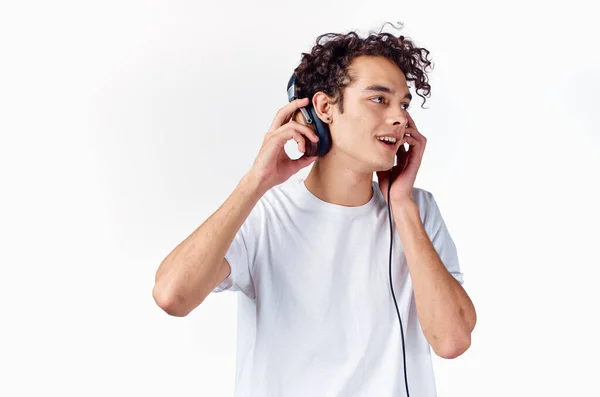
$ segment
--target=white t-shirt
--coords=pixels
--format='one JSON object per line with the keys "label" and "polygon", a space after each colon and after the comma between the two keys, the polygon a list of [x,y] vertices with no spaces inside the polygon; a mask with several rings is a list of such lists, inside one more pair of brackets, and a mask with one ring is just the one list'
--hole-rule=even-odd
{"label": "white t-shirt", "polygon": [[[389,283],[389,254],[390,232],[386,202],[377,182],[373,181],[373,196],[367,204],[353,207],[340,206],[320,200],[307,189],[303,179],[291,177],[288,181],[269,190],[256,205],[234,239],[225,257],[231,266],[231,275],[212,291],[239,291],[235,397],[393,397],[405,396],[404,373],[400,326]],[[392,272],[394,290],[404,329],[409,392],[412,397],[435,397],[436,391],[430,349],[418,321],[410,276],[398,232],[394,225]],[[414,187],[413,198],[418,205],[422,222],[445,266],[459,282],[463,283],[456,249],[432,193]]]}

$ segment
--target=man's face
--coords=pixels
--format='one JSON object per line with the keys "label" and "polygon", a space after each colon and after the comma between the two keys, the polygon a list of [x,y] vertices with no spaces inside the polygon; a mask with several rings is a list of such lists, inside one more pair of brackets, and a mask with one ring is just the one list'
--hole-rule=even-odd
{"label": "man's face", "polygon": [[[350,66],[350,72],[355,78],[353,84],[345,88],[343,103],[343,113],[339,112],[339,106],[333,106],[333,123],[329,125],[332,137],[332,147],[327,156],[336,156],[336,162],[341,161],[344,166],[356,172],[372,172],[390,169],[394,165],[396,153],[408,122],[407,109],[410,102],[409,91],[404,73],[391,61],[382,57],[363,56],[355,59]],[[382,142],[377,138],[385,136],[396,138],[396,142],[392,144]]]}

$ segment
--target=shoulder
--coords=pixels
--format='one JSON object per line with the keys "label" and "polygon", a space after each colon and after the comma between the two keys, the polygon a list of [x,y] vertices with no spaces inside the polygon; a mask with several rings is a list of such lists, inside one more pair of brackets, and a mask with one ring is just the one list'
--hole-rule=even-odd
{"label": "shoulder", "polygon": [[[417,203],[418,207],[423,211],[426,210],[436,204],[434,196],[431,192],[423,188],[413,187],[412,196],[413,200]],[[378,188],[375,190],[381,193],[378,181],[374,180],[374,187]]]}
{"label": "shoulder", "polygon": [[440,215],[435,196],[431,191],[422,188],[418,188],[414,187],[412,195],[414,200],[417,204],[423,221],[431,221],[437,219]]}
{"label": "shoulder", "polygon": [[[431,226],[432,223],[436,223],[441,217],[437,203],[433,193],[425,188],[413,187],[412,194],[412,200],[416,203],[419,210],[421,220],[425,224],[427,228]],[[383,201],[383,205],[386,205],[383,195],[380,190],[378,180],[373,180],[374,186]]]}
{"label": "shoulder", "polygon": [[264,193],[257,203],[253,211],[254,215],[259,215],[262,219],[266,218],[290,211],[290,207],[295,207],[301,200],[300,184],[301,180],[289,178],[289,180],[279,185],[272,187]]}
{"label": "shoulder", "polygon": [[413,199],[419,206],[419,208],[423,207],[425,209],[435,204],[435,199],[433,193],[425,189],[421,188],[414,187],[412,194]]}
{"label": "shoulder", "polygon": [[441,211],[435,196],[431,191],[421,188],[413,188],[412,198],[417,204],[419,211],[421,220],[426,230],[430,235],[435,234],[442,226],[443,228],[445,223]]}
{"label": "shoulder", "polygon": [[277,207],[294,201],[298,196],[301,180],[295,178],[291,178],[283,183],[273,187],[266,192],[260,199],[261,204],[270,207]]}

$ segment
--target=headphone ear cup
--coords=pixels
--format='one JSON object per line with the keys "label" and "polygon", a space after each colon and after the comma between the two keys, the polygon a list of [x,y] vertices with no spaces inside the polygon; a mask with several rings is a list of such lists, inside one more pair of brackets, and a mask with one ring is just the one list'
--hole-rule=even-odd
{"label": "headphone ear cup", "polygon": [[306,108],[313,121],[314,129],[319,139],[317,143],[307,140],[307,141],[311,143],[311,155],[316,155],[320,157],[325,155],[330,150],[331,146],[331,136],[330,131],[328,125],[321,120],[316,113],[311,102]]}
{"label": "headphone ear cup", "polygon": [[[331,149],[331,137],[328,125],[320,120],[315,111],[311,102],[304,108],[313,121],[312,125],[315,132],[319,139],[317,143],[313,142],[306,137],[304,137],[306,150],[305,151],[305,156],[323,156]],[[296,85],[297,78],[296,78],[295,71],[290,78],[287,85],[287,94],[289,102],[297,98]]]}

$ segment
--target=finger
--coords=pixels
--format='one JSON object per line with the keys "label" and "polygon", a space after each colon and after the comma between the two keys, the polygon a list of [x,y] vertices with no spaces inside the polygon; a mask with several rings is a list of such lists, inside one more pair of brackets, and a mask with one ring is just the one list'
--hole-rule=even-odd
{"label": "finger", "polygon": [[416,167],[418,169],[423,155],[425,146],[422,141],[418,141],[413,137],[409,137],[407,141],[409,145],[409,151],[403,153],[398,156],[398,161],[404,163],[404,169],[409,170]]}
{"label": "finger", "polygon": [[422,141],[426,141],[427,140],[426,137],[417,130],[415,129],[409,129],[411,130],[404,132],[409,134],[418,140]]}
{"label": "finger", "polygon": [[306,125],[299,123],[295,121],[290,121],[292,122],[288,123],[290,128],[294,128],[298,130],[299,132],[308,137],[311,141],[316,142],[320,141],[314,129]]}
{"label": "finger", "polygon": [[[297,143],[299,152],[304,153],[306,153],[306,143],[305,139],[301,138],[296,137],[298,136],[293,136],[292,139]],[[287,144],[287,141],[286,142]]]}
{"label": "finger", "polygon": [[409,143],[410,146],[415,146],[420,143],[420,140],[414,136],[410,135],[412,136],[406,136],[406,142]]}
{"label": "finger", "polygon": [[291,161],[296,165],[297,169],[298,170],[307,166],[313,162],[317,159],[317,156],[308,156],[304,155],[299,158]]}
{"label": "finger", "polygon": [[408,120],[408,128],[412,128],[417,129],[416,125],[415,124],[414,120],[410,114],[409,112],[406,112]]}
{"label": "finger", "polygon": [[408,152],[405,146],[406,139],[410,138],[411,137],[407,137],[402,140],[404,141],[400,146],[397,152],[397,163],[401,170],[404,168],[406,160],[408,157]]}
{"label": "finger", "polygon": [[309,102],[308,98],[301,98],[290,102],[286,105],[278,110],[270,127],[268,132],[272,132],[276,130],[288,121],[288,120],[295,111],[301,107],[307,106]]}
{"label": "finger", "polygon": [[422,153],[424,150],[424,146],[422,142],[413,137],[406,137],[406,143],[408,143],[408,150],[402,143],[401,148],[398,154],[399,157],[407,158],[413,154]]}
{"label": "finger", "polygon": [[284,149],[285,144],[291,139],[295,140],[298,144],[299,150],[304,153],[306,150],[305,141],[303,135],[299,132],[294,129],[290,128],[284,130],[277,134],[274,134],[271,139],[275,140],[277,146]]}
{"label": "finger", "polygon": [[419,139],[414,136],[410,135],[405,135],[401,141],[401,143],[399,147],[398,152],[406,152],[407,150],[404,144],[407,143],[409,144],[409,148],[410,150],[410,146],[416,146],[420,144],[421,142]]}
{"label": "finger", "polygon": [[290,129],[293,129],[308,137],[311,141],[316,142],[320,141],[315,132],[312,128],[302,124],[295,121],[290,121],[290,122],[281,127],[277,130],[271,134],[277,134]]}
{"label": "finger", "polygon": [[292,135],[287,134],[282,136],[283,141],[283,145],[287,144],[287,142],[291,139],[292,139],[296,142],[298,146],[298,150],[302,153],[306,153],[306,145],[311,141],[307,141],[305,137],[298,131],[292,128],[288,128],[279,133],[280,134],[284,133],[286,131],[292,131]]}

